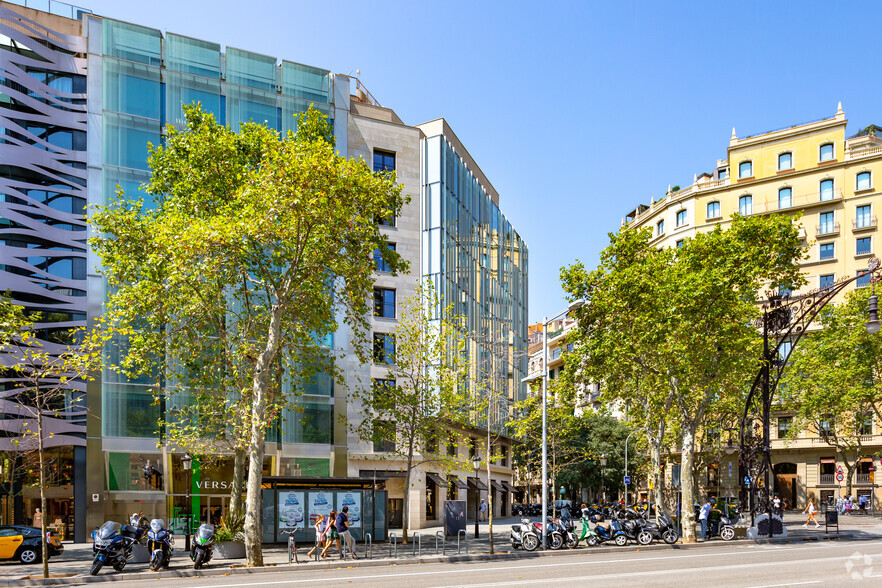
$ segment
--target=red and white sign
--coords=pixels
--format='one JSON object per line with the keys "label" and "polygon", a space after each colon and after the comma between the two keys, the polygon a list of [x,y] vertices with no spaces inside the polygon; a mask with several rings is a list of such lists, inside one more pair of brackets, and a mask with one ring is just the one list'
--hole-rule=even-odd
{"label": "red and white sign", "polygon": [[874,472],[876,471],[876,467],[874,466],[869,466],[868,469],[869,472]]}
{"label": "red and white sign", "polygon": [[843,469],[841,465],[837,467],[836,473],[839,474],[843,474]]}
{"label": "red and white sign", "polygon": [[844,479],[844,475],[842,472],[838,472],[836,475],[836,479],[838,482],[842,482]]}

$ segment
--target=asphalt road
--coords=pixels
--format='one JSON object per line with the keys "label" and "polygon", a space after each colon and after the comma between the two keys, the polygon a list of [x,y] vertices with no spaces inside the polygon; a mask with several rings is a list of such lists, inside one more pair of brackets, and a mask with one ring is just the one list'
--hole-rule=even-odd
{"label": "asphalt road", "polygon": [[416,586],[423,587],[443,586],[482,587],[533,585],[583,586],[588,583],[610,582],[617,586],[679,586],[768,588],[790,586],[882,586],[882,541],[843,541],[759,545],[753,544],[706,546],[700,549],[672,549],[668,551],[630,551],[622,554],[606,553],[571,555],[530,560],[505,560],[435,564],[423,564],[325,570],[296,569],[292,571],[202,578],[162,579],[163,587],[217,587],[234,588],[267,587],[276,588],[350,584],[362,587]]}

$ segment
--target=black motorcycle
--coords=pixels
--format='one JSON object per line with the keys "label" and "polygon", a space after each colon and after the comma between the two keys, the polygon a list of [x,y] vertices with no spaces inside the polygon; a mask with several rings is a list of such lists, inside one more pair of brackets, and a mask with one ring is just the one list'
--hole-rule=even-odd
{"label": "black motorcycle", "polygon": [[[725,516],[713,516],[708,518],[708,526],[706,538],[709,539],[715,536],[719,536],[722,540],[727,541],[734,539],[735,535],[735,531],[734,522],[729,518]],[[717,513],[711,513],[715,515]]]}
{"label": "black motorcycle", "polygon": [[658,522],[650,519],[643,524],[641,529],[637,536],[637,542],[642,545],[648,545],[654,540],[661,540],[668,544],[675,544],[679,538],[679,533],[671,517],[665,513],[658,515]]}
{"label": "black motorcycle", "polygon": [[108,521],[95,533],[93,543],[94,560],[90,570],[90,575],[97,575],[102,567],[106,564],[110,564],[118,572],[122,571],[132,556],[132,546],[139,541],[142,535],[142,531],[136,527],[129,525],[123,526],[116,522]]}
{"label": "black motorcycle", "polygon": [[213,547],[215,543],[215,529],[213,525],[207,524],[202,524],[197,531],[191,549],[190,557],[194,562],[194,569],[198,570],[205,564],[209,562],[213,553]]}

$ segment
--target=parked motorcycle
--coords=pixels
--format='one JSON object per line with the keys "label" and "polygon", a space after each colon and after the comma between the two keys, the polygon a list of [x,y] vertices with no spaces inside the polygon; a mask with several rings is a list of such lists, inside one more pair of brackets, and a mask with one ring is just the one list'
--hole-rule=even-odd
{"label": "parked motorcycle", "polygon": [[576,540],[576,547],[580,542],[585,541],[586,545],[593,547],[597,545],[600,542],[596,532],[590,528],[590,518],[586,517],[582,517],[581,521],[582,525],[581,533]]}
{"label": "parked motorcycle", "polygon": [[150,569],[157,572],[160,568],[169,566],[173,548],[173,538],[165,526],[165,522],[161,519],[154,519],[150,521],[150,528],[148,532],[148,550],[151,552]]}
{"label": "parked motorcycle", "polygon": [[108,521],[95,532],[93,543],[94,560],[90,570],[90,575],[97,575],[102,567],[106,564],[110,564],[118,572],[122,571],[132,556],[132,546],[140,539],[142,534],[139,529],[131,525],[123,526],[113,521]]}
{"label": "parked motorcycle", "polygon": [[213,553],[213,547],[215,543],[215,529],[213,525],[209,524],[202,524],[197,531],[192,546],[190,554],[191,558],[194,562],[194,569],[198,570],[205,564],[209,562]]}
{"label": "parked motorcycle", "polygon": [[596,539],[598,543],[603,543],[611,540],[621,547],[627,545],[628,539],[621,529],[620,523],[616,519],[611,519],[608,526],[602,524],[604,518],[600,515],[594,515],[592,519],[595,523],[594,531],[596,535]]}
{"label": "parked motorcycle", "polygon": [[708,519],[707,539],[718,535],[722,540],[727,541],[734,539],[735,533],[734,521],[725,516],[721,516],[718,518]]}
{"label": "parked motorcycle", "polygon": [[140,536],[137,542],[146,544],[147,536],[147,532],[149,529],[149,520],[140,513],[132,513],[128,524],[136,528],[140,531]]}
{"label": "parked motorcycle", "polygon": [[642,545],[648,545],[654,540],[661,540],[668,544],[673,544],[677,542],[679,535],[677,528],[669,515],[663,513],[658,516],[658,522],[651,519],[645,522],[637,536],[637,542]]}
{"label": "parked motorcycle", "polygon": [[520,524],[512,526],[510,537],[510,541],[513,549],[517,549],[521,547],[528,551],[533,551],[540,545],[540,536],[537,534],[535,525],[527,518],[522,518]]}
{"label": "parked motorcycle", "polygon": [[548,545],[552,549],[559,549],[565,546],[571,549],[576,547],[577,542],[572,523],[569,519],[565,520],[558,518],[557,519],[549,520],[546,540]]}

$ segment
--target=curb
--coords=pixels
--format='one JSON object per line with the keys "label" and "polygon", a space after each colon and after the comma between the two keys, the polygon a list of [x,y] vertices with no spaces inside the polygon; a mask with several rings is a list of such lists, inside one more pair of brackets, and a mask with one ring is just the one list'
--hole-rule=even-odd
{"label": "curb", "polygon": [[540,552],[509,551],[493,554],[434,555],[419,557],[405,556],[401,559],[364,559],[335,562],[317,562],[310,560],[302,562],[311,564],[305,568],[299,568],[300,564],[271,564],[260,567],[223,567],[201,570],[185,569],[157,572],[112,573],[95,576],[81,574],[49,579],[1,579],[0,586],[58,586],[72,584],[87,584],[120,581],[143,581],[192,577],[208,577],[238,575],[248,575],[279,572],[291,572],[299,569],[324,570],[429,564],[434,563],[456,563],[529,559],[556,557],[567,557],[597,553],[618,553],[623,552],[702,549],[709,546],[806,542],[846,539],[857,540],[879,540],[881,535],[855,536],[853,532],[846,531],[835,535],[824,535],[809,537],[780,537],[751,540],[747,539],[736,539],[728,542],[714,541],[686,544],[679,543],[670,545],[656,543],[646,546],[630,545],[626,547],[600,546],[592,548]]}

